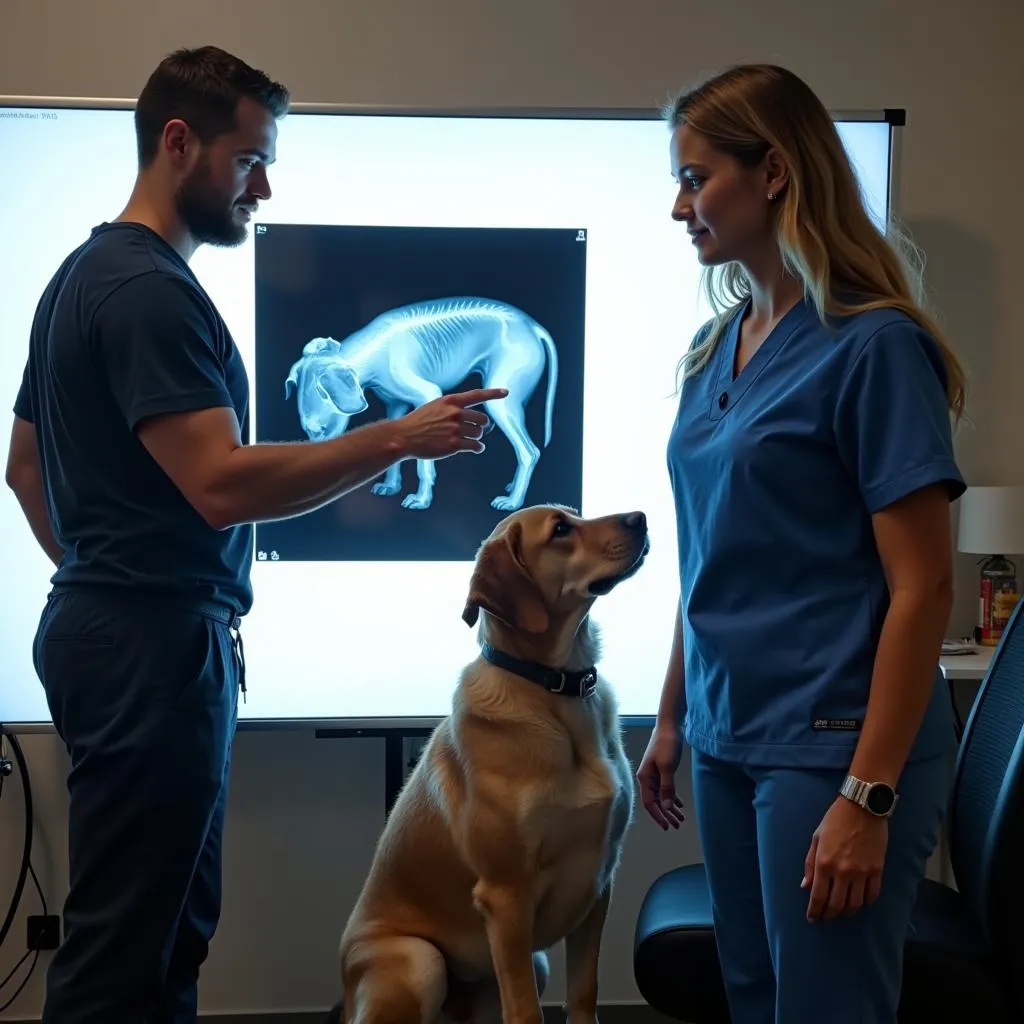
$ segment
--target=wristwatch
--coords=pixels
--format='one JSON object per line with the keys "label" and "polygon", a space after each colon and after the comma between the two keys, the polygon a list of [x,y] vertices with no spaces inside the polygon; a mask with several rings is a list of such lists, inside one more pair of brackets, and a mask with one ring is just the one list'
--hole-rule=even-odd
{"label": "wristwatch", "polygon": [[840,789],[841,795],[877,817],[887,818],[892,815],[899,798],[894,789],[886,783],[880,782],[870,783],[859,779],[852,775],[847,775]]}

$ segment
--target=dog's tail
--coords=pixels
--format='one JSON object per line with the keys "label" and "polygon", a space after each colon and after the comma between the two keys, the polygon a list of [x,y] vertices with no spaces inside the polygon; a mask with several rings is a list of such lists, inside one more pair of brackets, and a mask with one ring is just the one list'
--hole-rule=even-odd
{"label": "dog's tail", "polygon": [[538,323],[534,322],[533,330],[538,339],[544,344],[547,353],[548,375],[545,414],[545,430],[544,447],[548,446],[551,441],[556,387],[558,375],[558,358],[557,351],[552,338],[548,331]]}

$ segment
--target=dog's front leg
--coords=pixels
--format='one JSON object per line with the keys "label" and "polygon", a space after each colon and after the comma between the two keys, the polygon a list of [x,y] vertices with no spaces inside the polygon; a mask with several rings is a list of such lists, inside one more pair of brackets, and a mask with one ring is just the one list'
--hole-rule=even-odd
{"label": "dog's front leg", "polygon": [[570,1024],[596,1024],[597,1018],[598,983],[598,965],[604,927],[610,902],[611,888],[610,883],[596,901],[582,922],[565,939],[567,997],[565,1010]]}
{"label": "dog's front leg", "polygon": [[432,503],[433,494],[437,473],[434,461],[429,459],[417,459],[416,466],[418,485],[417,491],[413,494],[406,496],[402,503],[404,508],[421,510],[429,508]]}
{"label": "dog's front leg", "polygon": [[511,885],[492,884],[480,880],[474,888],[474,902],[483,916],[500,995],[502,1024],[542,1024],[542,1012],[533,959],[533,901],[529,892]]}

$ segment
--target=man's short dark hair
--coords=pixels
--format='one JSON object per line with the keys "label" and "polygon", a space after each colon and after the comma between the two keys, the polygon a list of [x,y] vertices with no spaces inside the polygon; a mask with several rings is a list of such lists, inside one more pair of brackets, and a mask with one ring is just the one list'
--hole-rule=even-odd
{"label": "man's short dark hair", "polygon": [[178,49],[164,58],[149,78],[138,99],[135,110],[135,122],[139,163],[144,168],[155,158],[163,130],[169,120],[182,119],[205,145],[236,128],[237,105],[244,96],[266,108],[276,120],[288,112],[290,97],[285,87],[226,51],[213,46],[192,49]]}

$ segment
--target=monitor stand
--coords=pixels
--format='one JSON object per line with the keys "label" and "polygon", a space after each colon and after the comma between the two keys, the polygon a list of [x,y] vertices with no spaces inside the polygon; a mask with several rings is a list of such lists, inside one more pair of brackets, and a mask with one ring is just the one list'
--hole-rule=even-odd
{"label": "monitor stand", "polygon": [[399,726],[394,728],[364,727],[316,729],[316,739],[382,738],[385,745],[385,818],[389,815],[409,773],[416,764],[422,745],[413,748],[412,753],[407,753],[406,745],[408,741],[425,740],[433,731],[433,727],[413,728]]}

